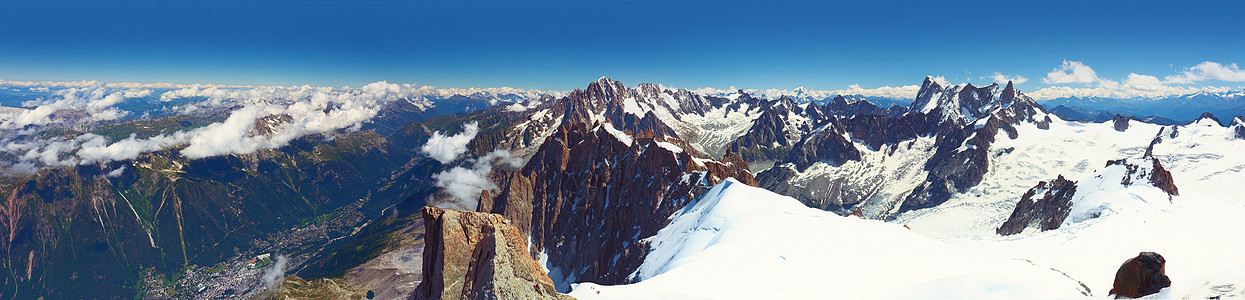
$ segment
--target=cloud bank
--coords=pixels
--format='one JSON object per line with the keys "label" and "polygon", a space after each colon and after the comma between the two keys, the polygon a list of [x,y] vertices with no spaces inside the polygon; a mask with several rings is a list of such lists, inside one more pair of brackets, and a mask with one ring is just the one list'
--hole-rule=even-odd
{"label": "cloud bank", "polygon": [[1049,99],[1069,97],[1134,98],[1154,98],[1178,96],[1202,92],[1221,93],[1241,90],[1243,87],[1215,86],[1188,86],[1192,84],[1205,81],[1245,82],[1245,73],[1235,64],[1226,65],[1209,61],[1184,69],[1180,74],[1170,75],[1160,79],[1156,76],[1132,73],[1122,80],[1118,81],[1099,77],[1092,67],[1079,61],[1065,61],[1061,65],[1050,72],[1042,81],[1049,84],[1083,84],[1085,87],[1052,86],[1036,90],[1028,94],[1036,99]]}
{"label": "cloud bank", "polygon": [[[341,91],[319,87],[267,87],[248,89],[191,86],[181,90],[166,92],[182,96],[207,97],[204,101],[194,103],[195,107],[212,107],[226,110],[229,116],[223,121],[190,130],[170,132],[146,138],[129,137],[114,142],[92,132],[46,139],[33,139],[28,137],[50,128],[87,129],[82,121],[115,120],[129,113],[114,108],[129,96],[144,97],[153,95],[151,90],[117,89],[100,84],[84,88],[69,88],[55,91],[55,98],[25,103],[33,109],[22,109],[4,114],[0,122],[0,150],[18,160],[0,162],[0,173],[28,173],[40,166],[62,166],[132,159],[141,154],[177,146],[186,146],[179,153],[191,159],[230,154],[247,154],[262,149],[278,148],[303,135],[359,129],[363,123],[376,116],[384,106],[399,99],[409,99],[419,87],[408,84],[392,84],[381,81],[360,88]],[[268,127],[260,130],[257,125]]]}

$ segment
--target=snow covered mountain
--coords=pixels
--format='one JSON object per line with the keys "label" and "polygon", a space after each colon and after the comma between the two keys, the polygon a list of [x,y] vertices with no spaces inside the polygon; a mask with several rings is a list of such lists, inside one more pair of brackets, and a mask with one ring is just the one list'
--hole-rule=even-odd
{"label": "snow covered mountain", "polygon": [[[1138,216],[1171,214],[1182,219],[1210,207],[1194,199],[1230,199],[1224,188],[1243,181],[1245,161],[1226,153],[1245,144],[1245,121],[1235,118],[1227,128],[1209,114],[1188,125],[1163,126],[1121,116],[1102,123],[1069,122],[1051,113],[1011,85],[945,87],[928,77],[910,107],[886,108],[840,96],[824,105],[798,102],[789,97],[762,99],[741,90],[719,98],[645,83],[632,88],[604,77],[561,98],[547,97],[476,111],[457,120],[488,120],[472,147],[503,147],[529,159],[521,170],[498,169],[488,177],[498,179],[498,189],[483,192],[478,210],[504,215],[530,236],[530,252],[545,266],[559,291],[566,291],[572,283],[635,284],[615,287],[586,284],[574,289],[576,297],[643,298],[659,294],[701,298],[747,298],[750,290],[674,291],[672,287],[727,282],[775,277],[788,281],[766,283],[795,297],[826,293],[852,298],[916,297],[925,293],[980,298],[1032,295],[1061,298],[1104,294],[1097,276],[1142,245],[1112,235],[1116,227],[1134,226]],[[895,261],[918,259],[907,266],[945,257],[954,265],[922,269],[885,292],[845,286],[831,291],[806,288],[800,278],[749,274],[721,278],[727,260],[776,274],[812,274],[814,266],[842,268],[874,284],[888,280],[865,269]],[[1019,244],[1066,254],[1051,237],[1105,250],[1074,264],[1047,253],[1033,253]],[[985,294],[957,294],[958,288],[993,283],[1007,288]],[[867,252],[888,255],[861,259],[869,264],[855,267],[835,259]],[[808,228],[836,234],[800,236],[810,249],[801,248],[780,231],[808,234]],[[1159,243],[1181,259],[1206,254]],[[1121,245],[1105,245],[1078,237],[1086,230]],[[736,204],[727,189],[768,204]],[[777,267],[785,258],[806,259],[790,267]],[[840,218],[848,213],[889,223]],[[1242,211],[1239,204],[1225,203],[1224,211]],[[932,249],[929,255],[901,248]],[[795,225],[775,220],[794,216]],[[735,240],[730,228],[744,228]],[[743,185],[754,185],[785,197]],[[755,240],[757,245],[737,246]]]}
{"label": "snow covered mountain", "polygon": [[[1101,202],[1116,212],[1048,232],[1020,237],[991,237],[976,239],[933,239],[903,225],[836,215],[807,207],[793,199],[727,179],[671,217],[670,224],[648,239],[651,249],[643,264],[632,275],[639,282],[623,285],[577,284],[570,295],[580,299],[671,299],[842,298],[865,299],[924,298],[963,299],[1056,299],[1106,297],[1119,262],[1141,249],[1156,249],[1171,261],[1168,271],[1175,285],[1159,294],[1163,297],[1209,297],[1224,294],[1245,283],[1229,271],[1245,266],[1245,260],[1228,254],[1245,250],[1245,245],[1230,242],[1213,247],[1187,244],[1192,240],[1216,236],[1240,236],[1234,231],[1245,222],[1230,215],[1245,212],[1245,206],[1227,201],[1192,205],[1154,203],[1145,210],[1123,210],[1122,202]],[[1141,194],[1141,199],[1168,202],[1162,191],[1157,199]],[[1182,231],[1194,232],[1187,239],[1178,237]],[[1118,181],[1106,180],[1104,184],[1122,187]],[[1153,239],[1138,239],[1139,235],[1157,237]]]}

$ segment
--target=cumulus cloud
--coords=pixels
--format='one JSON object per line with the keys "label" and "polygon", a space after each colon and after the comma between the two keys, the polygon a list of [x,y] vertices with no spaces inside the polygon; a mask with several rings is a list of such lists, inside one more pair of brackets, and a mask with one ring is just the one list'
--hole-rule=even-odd
{"label": "cumulus cloud", "polygon": [[443,163],[448,163],[453,161],[467,151],[467,144],[478,134],[479,128],[477,122],[471,122],[463,125],[463,131],[457,134],[451,136],[439,132],[435,132],[425,145],[421,147],[421,151],[431,157]]}
{"label": "cumulus cloud", "polygon": [[[175,95],[204,96],[208,100],[196,102],[201,107],[214,106],[229,111],[225,120],[194,129],[166,133],[144,138],[133,136],[117,141],[111,141],[102,136],[86,133],[71,137],[46,140],[34,140],[17,138],[38,133],[42,128],[62,123],[56,112],[68,109],[84,111],[87,119],[117,119],[129,112],[117,110],[113,106],[124,101],[129,96],[151,96],[153,92],[141,90],[116,90],[102,85],[86,88],[70,88],[56,91],[56,97],[25,103],[33,109],[14,109],[0,120],[0,149],[18,160],[0,163],[0,171],[9,173],[29,171],[32,166],[58,166],[95,163],[136,158],[140,154],[178,146],[185,146],[179,154],[192,159],[227,154],[247,154],[258,150],[280,147],[297,138],[311,134],[358,130],[366,122],[377,115],[384,106],[400,99],[410,99],[420,87],[410,84],[392,84],[381,81],[348,91],[317,87],[266,87],[247,89],[190,86],[183,90],[172,91]],[[255,124],[266,126],[261,132]],[[446,137],[451,143],[457,139]]]}
{"label": "cumulus cloud", "polygon": [[432,178],[436,180],[436,185],[441,188],[455,200],[439,204],[438,207],[464,210],[475,210],[478,205],[478,197],[482,191],[498,189],[497,185],[487,178],[495,163],[507,165],[513,168],[520,168],[523,164],[522,158],[513,157],[509,151],[499,149],[473,160],[471,168],[457,167],[433,175]]}
{"label": "cumulus cloud", "polygon": [[1028,79],[1022,76],[1018,75],[1006,75],[996,72],[991,76],[987,77],[983,77],[983,79],[989,79],[996,83],[1002,84],[1006,84],[1007,82],[1011,82],[1014,84],[1021,84],[1028,81]]}
{"label": "cumulus cloud", "polygon": [[1051,84],[1080,83],[1092,83],[1098,81],[1098,77],[1096,73],[1093,69],[1079,61],[1070,61],[1064,60],[1062,65],[1049,72],[1043,80],[1044,83]]}
{"label": "cumulus cloud", "polygon": [[[130,113],[113,107],[129,98],[140,97],[145,93],[137,90],[117,91],[102,84],[92,86],[77,88],[70,88],[54,91],[51,98],[42,98],[24,102],[22,106],[35,108],[31,109],[11,110],[0,111],[0,130],[20,128],[30,125],[42,125],[54,123],[73,123],[83,121],[103,121],[120,119]],[[80,114],[66,114],[61,118],[54,118],[55,113],[67,110],[80,112]],[[145,94],[149,96],[151,92],[147,90]]]}
{"label": "cumulus cloud", "polygon": [[1090,67],[1080,62],[1065,61],[1062,65],[1049,74],[1043,81],[1049,83],[1093,83],[1090,87],[1049,86],[1028,94],[1036,99],[1049,99],[1067,97],[1137,98],[1153,98],[1177,96],[1202,92],[1221,93],[1242,89],[1242,87],[1212,86],[1186,86],[1199,81],[1212,80],[1245,82],[1245,71],[1241,71],[1235,64],[1225,65],[1213,62],[1204,62],[1186,69],[1180,74],[1167,76],[1160,80],[1157,76],[1130,73],[1122,82],[1098,77]]}
{"label": "cumulus cloud", "polygon": [[1164,88],[1163,84],[1156,76],[1144,75],[1134,73],[1130,73],[1127,78],[1123,83],[1125,87],[1134,89],[1147,90],[1158,90]]}
{"label": "cumulus cloud", "polygon": [[284,278],[285,268],[288,262],[288,258],[284,255],[279,255],[275,257],[275,261],[271,268],[268,269],[261,278],[265,285],[268,291],[275,291],[279,289]]}
{"label": "cumulus cloud", "polygon": [[1166,82],[1178,84],[1190,84],[1199,81],[1212,80],[1236,82],[1245,82],[1245,72],[1240,69],[1236,63],[1225,65],[1215,62],[1206,61],[1192,67],[1185,69],[1182,74],[1173,75],[1165,77]]}

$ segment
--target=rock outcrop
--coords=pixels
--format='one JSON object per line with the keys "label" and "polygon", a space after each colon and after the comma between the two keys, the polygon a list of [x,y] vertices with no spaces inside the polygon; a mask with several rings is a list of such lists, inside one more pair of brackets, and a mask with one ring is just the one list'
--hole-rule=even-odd
{"label": "rock outcrop", "polygon": [[1234,118],[1230,127],[1234,134],[1237,139],[1245,139],[1245,118],[1237,116],[1239,117]]}
{"label": "rock outcrop", "polygon": [[1113,127],[1116,131],[1121,132],[1126,131],[1129,127],[1129,123],[1130,119],[1121,115],[1117,114],[1112,118]]}
{"label": "rock outcrop", "polygon": [[799,171],[803,171],[816,162],[830,162],[836,165],[840,165],[850,160],[857,160],[861,159],[860,152],[855,147],[844,135],[846,131],[838,122],[833,121],[823,126],[822,130],[810,134],[800,141],[796,143],[783,161],[783,163],[793,163]]}
{"label": "rock outcrop", "polygon": [[[1077,196],[1078,183],[1066,179],[1061,176],[1049,182],[1044,181],[1032,188],[1023,195],[1010,216],[995,232],[1001,235],[1011,235],[1019,233],[1029,227],[1035,227],[1042,231],[1059,228],[1070,215],[1074,203],[1087,196]],[[1167,194],[1170,202],[1171,197],[1180,194],[1170,173],[1154,157],[1144,156],[1141,161],[1125,159],[1109,160],[1101,171],[1085,180],[1094,181],[1088,185],[1100,189],[1102,184],[1118,184],[1125,188],[1137,184],[1154,186]],[[1103,174],[1113,174],[1120,177],[1103,177]],[[1118,170],[1107,171],[1114,168]]]}
{"label": "rock outcrop", "polygon": [[527,244],[519,230],[500,215],[476,212],[453,211],[432,207],[425,207],[422,211],[426,230],[426,244],[423,257],[423,280],[409,299],[574,299],[557,293],[552,281],[539,264],[528,255]]}
{"label": "rock outcrop", "polygon": [[[939,106],[930,111],[930,115],[945,117],[940,121],[932,117],[930,133],[937,136],[935,153],[926,161],[925,168],[929,173],[925,181],[914,189],[903,201],[898,212],[934,207],[948,201],[953,194],[965,191],[981,182],[989,168],[990,147],[1001,130],[1011,139],[1019,138],[1016,126],[1024,122],[1038,123],[1046,121],[1034,117],[1048,112],[1029,97],[1014,90],[1013,85],[1009,82],[996,99],[990,97],[981,89],[994,90],[987,87],[980,88],[959,97],[963,103],[940,99]],[[977,117],[977,111],[993,111],[983,117],[967,124],[952,116],[964,117],[956,113],[939,111],[959,107]],[[971,84],[964,89],[972,89]]]}
{"label": "rock outcrop", "polygon": [[1117,299],[1122,297],[1137,298],[1152,294],[1157,293],[1163,288],[1169,287],[1171,283],[1169,277],[1165,275],[1165,259],[1156,252],[1141,252],[1137,257],[1131,258],[1124,262],[1116,273],[1113,288],[1109,293],[1115,295]]}
{"label": "rock outcrop", "polygon": [[1164,168],[1158,160],[1150,157],[1145,157],[1150,161],[1148,166],[1130,163],[1126,159],[1112,160],[1107,162],[1105,167],[1110,167],[1114,165],[1119,165],[1124,167],[1126,171],[1120,182],[1123,185],[1128,186],[1137,183],[1147,183],[1159,188],[1171,196],[1179,195],[1179,192],[1169,171]]}
{"label": "rock outcrop", "polygon": [[1019,233],[1028,227],[1036,227],[1043,231],[1058,228],[1069,215],[1072,204],[1072,199],[1076,189],[1076,182],[1065,179],[1062,175],[1048,183],[1044,181],[1029,190],[1024,194],[1011,215],[995,232],[1001,235],[1011,235]]}
{"label": "rock outcrop", "polygon": [[629,135],[616,131],[610,123],[596,124],[571,123],[560,126],[531,158],[526,166],[507,180],[499,194],[481,203],[481,210],[504,214],[522,231],[531,233],[532,256],[547,255],[552,278],[564,289],[569,282],[590,281],[605,284],[625,283],[628,277],[642,262],[648,246],[639,240],[653,235],[667,224],[669,216],[725,178],[732,177],[746,184],[757,185],[743,160],[730,152],[719,162],[704,157],[683,141],[676,139],[663,139],[646,132]]}

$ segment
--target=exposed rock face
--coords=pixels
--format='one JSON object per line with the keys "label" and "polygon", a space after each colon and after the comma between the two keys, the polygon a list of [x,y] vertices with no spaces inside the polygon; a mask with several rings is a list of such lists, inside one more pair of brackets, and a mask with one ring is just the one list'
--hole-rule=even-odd
{"label": "exposed rock face", "polygon": [[1029,226],[1040,228],[1042,231],[1058,228],[1069,215],[1072,204],[1072,198],[1076,190],[1075,182],[1066,179],[1061,176],[1050,182],[1041,182],[1024,194],[1011,215],[996,231],[999,235],[1010,235],[1019,233]]}
{"label": "exposed rock face", "polygon": [[1233,132],[1234,132],[1234,136],[1238,139],[1245,139],[1245,120],[1241,117],[1235,117],[1230,127]]}
{"label": "exposed rock face", "polygon": [[879,149],[884,145],[895,145],[902,141],[928,135],[932,129],[929,125],[930,121],[926,114],[917,112],[899,117],[889,117],[881,115],[858,115],[849,119],[843,119],[844,128],[850,133],[853,138],[861,140],[864,144],[873,149]]}
{"label": "exposed rock face", "polygon": [[[964,191],[980,182],[989,168],[989,149],[1000,130],[1006,132],[1008,137],[1014,139],[1019,136],[1015,126],[1023,122],[1040,122],[1033,116],[1048,112],[1029,97],[1015,91],[1010,83],[1001,91],[998,98],[987,98],[980,89],[970,94],[977,96],[966,107],[977,109],[986,109],[992,107],[1003,107],[996,110],[986,118],[978,119],[971,123],[962,125],[954,118],[947,119],[930,132],[937,135],[937,149],[933,156],[926,162],[925,169],[929,171],[927,179],[910,193],[900,206],[899,212],[932,207],[946,202],[954,194]],[[932,110],[931,115],[941,115],[945,117],[948,113],[939,111],[960,105],[947,102]],[[993,99],[996,101],[986,103],[979,99]]]}
{"label": "exposed rock face", "polygon": [[[607,129],[608,123],[594,125],[573,123],[562,125],[537,151],[523,170],[513,175],[500,194],[490,199],[493,204],[486,210],[504,214],[521,228],[530,230],[533,256],[546,252],[555,282],[590,281],[606,284],[624,283],[642,261],[648,246],[638,240],[653,235],[667,224],[669,216],[725,178],[733,177],[744,183],[757,185],[744,163],[737,155],[729,153],[719,162],[702,158],[681,140],[644,137],[622,139]],[[652,136],[647,133],[639,133],[635,136]]]}
{"label": "exposed rock face", "polygon": [[1179,195],[1179,191],[1170,172],[1162,167],[1161,163],[1156,159],[1152,159],[1152,173],[1150,179],[1150,183],[1166,192],[1170,195]]}
{"label": "exposed rock face", "polygon": [[502,216],[494,214],[445,210],[433,207],[425,207],[422,211],[426,230],[426,244],[423,257],[423,269],[424,279],[409,299],[573,299],[568,296],[558,294],[551,280],[538,263],[529,256],[523,235]]}
{"label": "exposed rock face", "polygon": [[1137,183],[1148,183],[1157,187],[1172,196],[1179,195],[1179,192],[1169,171],[1162,167],[1161,163],[1157,159],[1146,157],[1151,161],[1148,166],[1143,166],[1136,164],[1129,163],[1126,159],[1113,160],[1106,162],[1106,168],[1115,165],[1123,165],[1127,170],[1120,183],[1126,186]]}
{"label": "exposed rock face", "polygon": [[[1029,227],[1034,227],[1044,231],[1059,228],[1069,216],[1072,205],[1076,201],[1077,183],[1060,177],[1049,182],[1042,181],[1023,195],[1010,216],[995,232],[1001,235],[1011,235],[1019,233]],[[1106,163],[1105,168],[1124,168],[1123,176],[1118,179],[1120,185],[1127,186],[1135,184],[1149,184],[1162,190],[1170,196],[1178,195],[1178,189],[1175,185],[1170,172],[1163,168],[1161,164],[1157,159],[1147,156],[1141,159],[1147,162],[1134,163],[1126,159],[1111,160]],[[1105,182],[1114,182],[1116,178],[1108,178]]]}
{"label": "exposed rock face", "polygon": [[1123,116],[1118,114],[1116,114],[1111,120],[1116,131],[1123,132],[1127,130],[1129,126],[1129,118]]}
{"label": "exposed rock face", "polygon": [[1157,293],[1163,288],[1169,287],[1171,283],[1170,279],[1165,274],[1165,259],[1156,252],[1141,252],[1137,257],[1131,258],[1124,262],[1117,272],[1110,294],[1115,294],[1117,299],[1123,297],[1136,298]]}
{"label": "exposed rock face", "polygon": [[862,100],[849,103],[845,97],[838,95],[825,105],[823,110],[831,114],[848,118],[860,115],[886,115],[887,111],[867,101]]}
{"label": "exposed rock face", "polygon": [[[1018,138],[1017,126],[1032,122],[1038,129],[1049,129],[1052,121],[1047,111],[1029,97],[1017,91],[1011,83],[1002,88],[993,84],[985,87],[963,86],[943,87],[932,78],[927,77],[913,104],[902,115],[880,114],[860,114],[840,119],[831,117],[792,148],[786,159],[758,175],[758,179],[765,188],[797,198],[809,205],[846,214],[850,206],[866,200],[884,202],[870,213],[878,217],[892,217],[907,211],[936,206],[979,183],[988,171],[991,157],[990,147],[998,134],[1005,133],[1008,138]],[[863,147],[891,156],[906,142],[906,151],[930,151],[929,155],[902,164],[922,164],[927,177],[909,193],[896,195],[897,199],[874,199],[874,192],[889,184],[879,176],[874,180],[838,177],[821,179],[815,174],[800,174],[818,162],[840,164],[850,160],[860,160],[863,154],[856,147]],[[916,139],[931,136],[934,141],[932,147],[912,149]],[[862,195],[853,195],[853,191],[862,191]],[[832,110],[833,101],[826,110]]]}
{"label": "exposed rock face", "polygon": [[[513,126],[527,132],[545,132],[525,167],[519,171],[491,176],[499,183],[500,191],[481,195],[477,211],[503,214],[521,233],[530,234],[530,257],[546,255],[551,278],[559,289],[567,289],[570,282],[589,281],[606,284],[624,283],[642,261],[648,247],[639,240],[653,235],[668,223],[668,217],[688,201],[697,198],[711,186],[730,176],[746,184],[756,184],[744,161],[727,147],[725,157],[716,161],[702,154],[676,134],[666,122],[675,122],[692,115],[703,115],[711,108],[725,107],[729,103],[739,109],[783,106],[781,112],[799,108],[792,102],[770,102],[743,94],[733,99],[702,97],[685,90],[671,91],[654,84],[643,84],[632,90],[609,78],[602,78],[582,90],[572,91],[569,96],[549,101],[529,110],[542,111],[528,120],[554,120],[552,124],[528,122]],[[776,140],[786,137],[776,134]]]}
{"label": "exposed rock face", "polygon": [[803,171],[816,162],[827,161],[839,165],[849,160],[860,160],[860,151],[855,148],[853,143],[844,137],[846,130],[837,122],[832,121],[828,124],[824,125],[823,129],[807,136],[802,140],[796,143],[782,163],[794,163],[798,170]]}
{"label": "exposed rock face", "polygon": [[1205,119],[1213,121],[1221,126],[1222,122],[1219,119],[1209,112],[1204,112],[1194,121],[1195,123],[1198,121]]}
{"label": "exposed rock face", "polygon": [[794,113],[788,109],[797,108],[795,103],[784,97],[778,100],[776,104],[763,106],[761,115],[755,120],[749,130],[728,145],[731,151],[737,153],[743,153],[743,158],[748,161],[759,161],[780,158],[791,146],[793,141],[789,136],[798,136],[809,130],[807,123],[803,128],[788,128],[787,123],[789,115]]}

